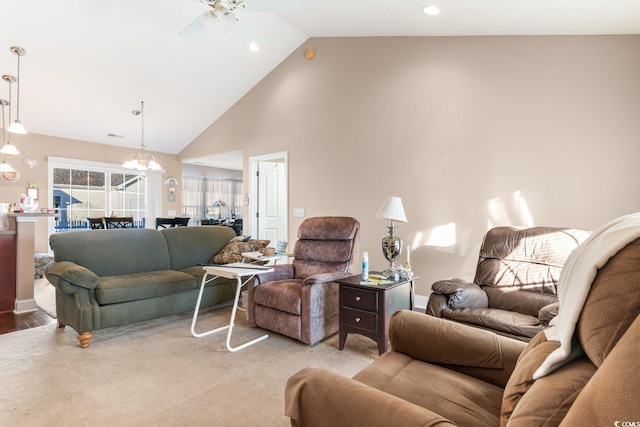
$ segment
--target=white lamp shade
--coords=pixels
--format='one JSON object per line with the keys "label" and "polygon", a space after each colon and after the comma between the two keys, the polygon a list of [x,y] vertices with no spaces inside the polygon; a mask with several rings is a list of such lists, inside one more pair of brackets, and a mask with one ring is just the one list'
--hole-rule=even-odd
{"label": "white lamp shade", "polygon": [[405,222],[406,224],[407,220],[406,215],[403,206],[402,201],[400,197],[393,196],[389,196],[385,201],[383,205],[380,209],[376,215],[376,218],[381,219],[386,219],[396,221]]}
{"label": "white lamp shade", "polygon": [[18,155],[20,154],[16,147],[12,144],[8,143],[6,143],[0,151],[0,153],[7,156],[11,156]]}
{"label": "white lamp shade", "polygon": [[3,161],[4,162],[0,163],[0,172],[13,172],[14,170],[9,164]]}
{"label": "white lamp shade", "polygon": [[27,134],[27,132],[25,128],[20,121],[16,120],[15,122],[11,124],[7,130],[12,133],[21,134]]}

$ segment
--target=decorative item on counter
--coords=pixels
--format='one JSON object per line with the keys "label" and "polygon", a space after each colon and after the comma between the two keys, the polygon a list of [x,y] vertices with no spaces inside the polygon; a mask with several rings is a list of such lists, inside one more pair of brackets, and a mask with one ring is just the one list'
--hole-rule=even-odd
{"label": "decorative item on counter", "polygon": [[20,204],[20,212],[23,213],[32,213],[36,212],[38,205],[38,203],[31,197],[24,194],[21,195]]}

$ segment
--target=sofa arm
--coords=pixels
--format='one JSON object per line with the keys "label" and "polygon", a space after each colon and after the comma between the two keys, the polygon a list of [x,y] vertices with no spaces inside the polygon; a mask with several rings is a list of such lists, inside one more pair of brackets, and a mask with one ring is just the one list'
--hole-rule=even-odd
{"label": "sofa arm", "polygon": [[45,268],[45,275],[50,283],[64,293],[73,293],[74,291],[68,285],[73,285],[92,290],[96,288],[98,284],[98,276],[90,270],[84,267],[69,261],[51,262]]}
{"label": "sofa arm", "polygon": [[303,280],[303,286],[311,285],[321,283],[326,283],[331,282],[353,276],[353,273],[345,272],[337,272],[333,273],[322,273],[309,276]]}
{"label": "sofa arm", "polygon": [[426,314],[437,317],[442,317],[442,311],[448,309],[448,295],[438,294],[432,292],[429,297],[425,311]]}
{"label": "sofa arm", "polygon": [[355,427],[388,426],[397,425],[400,419],[403,426],[450,426],[454,424],[434,412],[354,380],[321,368],[305,368],[288,379],[285,389],[285,415],[291,418],[291,426],[325,426],[330,427],[344,425]]}
{"label": "sofa arm", "polygon": [[507,382],[516,362],[526,343],[467,325],[406,310],[401,310],[392,315],[389,327],[389,336],[392,349],[425,362],[443,365],[457,371],[465,373],[503,387]]}
{"label": "sofa arm", "polygon": [[539,320],[544,323],[548,325],[553,318],[558,315],[559,309],[559,302],[554,302],[543,307],[539,310],[538,315]]}
{"label": "sofa arm", "polygon": [[431,288],[434,293],[448,296],[447,306],[451,309],[474,308],[488,308],[488,296],[478,285],[459,278],[453,278],[435,282]]}

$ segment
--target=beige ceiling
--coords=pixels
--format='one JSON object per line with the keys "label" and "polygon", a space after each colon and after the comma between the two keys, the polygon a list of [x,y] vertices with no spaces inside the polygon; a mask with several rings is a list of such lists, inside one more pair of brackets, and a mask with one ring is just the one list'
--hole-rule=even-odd
{"label": "beige ceiling", "polygon": [[[9,50],[9,46],[21,46],[29,52],[21,60],[20,119],[29,132],[135,148],[140,144],[140,118],[130,114],[145,100],[145,143],[150,150],[177,154],[309,37],[348,36],[554,35],[583,34],[640,34],[640,0],[299,0],[299,10],[273,12],[243,11],[241,18],[250,22],[270,43],[258,53],[247,50],[248,36],[241,33],[226,35],[207,29],[193,38],[183,37],[178,34],[209,7],[195,0],[56,0],[0,0],[0,74],[16,74],[17,58]],[[442,11],[439,16],[431,17],[421,13],[421,7],[428,4],[438,5]],[[250,6],[267,6],[279,0],[246,0]],[[0,98],[8,98],[8,84],[0,80]]]}

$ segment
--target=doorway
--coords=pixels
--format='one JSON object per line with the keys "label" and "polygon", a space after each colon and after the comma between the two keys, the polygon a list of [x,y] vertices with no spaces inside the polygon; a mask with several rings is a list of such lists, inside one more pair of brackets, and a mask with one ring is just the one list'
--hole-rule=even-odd
{"label": "doorway", "polygon": [[252,234],[258,238],[270,240],[269,247],[277,247],[278,241],[288,241],[288,174],[287,151],[259,156],[249,157],[249,213],[251,220],[251,226]]}

